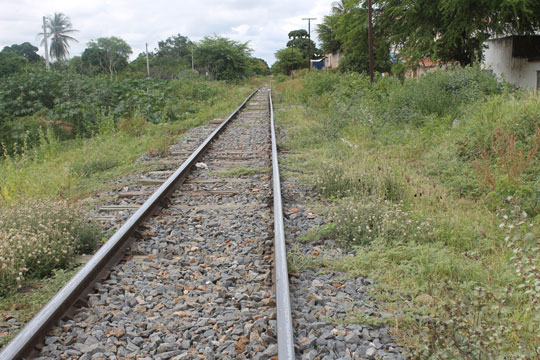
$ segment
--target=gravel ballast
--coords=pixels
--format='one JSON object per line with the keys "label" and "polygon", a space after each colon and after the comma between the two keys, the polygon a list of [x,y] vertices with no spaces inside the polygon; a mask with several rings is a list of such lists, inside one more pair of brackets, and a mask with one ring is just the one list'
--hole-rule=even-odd
{"label": "gravel ballast", "polygon": [[[169,205],[144,224],[125,259],[115,267],[109,277],[96,286],[96,292],[88,297],[88,306],[78,311],[72,319],[62,321],[47,337],[39,359],[120,359],[269,359],[277,354],[275,301],[272,289],[272,239],[271,178],[264,172],[256,171],[270,166],[269,124],[267,90],[261,90],[219,137],[186,181],[172,197]],[[250,154],[250,159],[241,161],[242,174],[234,177],[234,170],[240,169],[230,164],[242,154]],[[144,200],[134,196],[121,201],[126,205],[136,204]],[[121,191],[143,191],[146,187],[134,185]],[[217,154],[229,154],[227,159]],[[116,219],[111,228],[121,221]]]}

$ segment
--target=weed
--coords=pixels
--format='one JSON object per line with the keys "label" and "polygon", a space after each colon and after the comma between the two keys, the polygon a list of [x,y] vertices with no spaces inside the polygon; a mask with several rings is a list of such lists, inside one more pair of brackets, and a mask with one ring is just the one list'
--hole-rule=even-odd
{"label": "weed", "polygon": [[[287,134],[282,147],[288,149],[288,166],[312,181],[320,194],[336,202],[329,212],[332,224],[303,236],[304,241],[331,238],[345,247],[355,247],[355,256],[336,259],[324,264],[329,269],[347,272],[352,276],[368,276],[378,281],[371,294],[386,311],[395,314],[397,337],[420,358],[449,358],[490,359],[539,358],[540,345],[538,297],[539,240],[538,139],[540,100],[536,94],[513,92],[507,84],[497,82],[494,76],[478,69],[458,69],[447,72],[441,71],[402,84],[391,79],[381,79],[371,86],[360,75],[347,75],[334,78],[306,79],[320,75],[314,72],[302,79],[280,83],[276,87],[280,92],[275,98],[281,102],[276,118]],[[504,214],[508,217],[498,222],[497,209],[509,207]],[[292,263],[298,265],[303,259],[297,255]],[[363,323],[371,320],[359,317]]]}
{"label": "weed", "polygon": [[174,143],[175,139],[175,138],[171,133],[167,133],[166,135],[158,139],[157,143],[151,148],[148,148],[147,153],[150,157],[163,157],[169,154],[170,151],[169,146]]}
{"label": "weed", "polygon": [[147,120],[140,113],[136,112],[132,117],[126,118],[121,118],[118,123],[118,129],[125,134],[137,137],[142,135],[144,131],[147,124]]}
{"label": "weed", "polygon": [[323,260],[315,259],[311,256],[302,253],[301,248],[295,247],[287,252],[287,261],[288,269],[290,273],[299,273],[306,269],[317,267],[321,265],[325,261]]}
{"label": "weed", "polygon": [[404,189],[392,171],[389,167],[379,167],[374,168],[365,163],[361,168],[356,168],[354,172],[350,171],[352,167],[342,161],[338,161],[328,164],[319,170],[314,180],[314,187],[324,196],[331,198],[336,198],[355,195],[368,197],[371,196],[377,196],[385,200],[398,201],[404,198]]}
{"label": "weed", "polygon": [[86,177],[90,175],[108,170],[115,167],[119,165],[119,160],[112,158],[103,158],[99,159],[90,159],[81,163],[77,163],[72,166],[72,171],[77,175]]}
{"label": "weed", "polygon": [[10,206],[0,207],[0,295],[8,293],[21,285],[26,278],[38,278],[49,275],[55,269],[67,266],[73,258],[74,254],[91,252],[95,247],[101,235],[97,225],[86,220],[81,210],[64,202],[20,200]]}
{"label": "weed", "polygon": [[[53,271],[53,275],[49,278],[40,280],[35,280],[25,283],[25,287],[33,290],[24,292],[20,291],[0,297],[0,317],[6,317],[9,313],[9,316],[16,319],[18,324],[23,326],[48,302],[77,271],[80,267],[76,266],[75,268],[67,270],[58,269]],[[10,332],[0,332],[0,348],[7,343],[17,334],[15,330]]]}
{"label": "weed", "polygon": [[329,239],[332,235],[336,224],[330,223],[332,224],[328,224],[312,228],[305,234],[300,237],[299,241],[306,243],[317,243],[322,240]]}
{"label": "weed", "polygon": [[342,200],[331,214],[331,219],[335,225],[333,229],[332,234],[342,246],[347,247],[354,245],[366,245],[380,238],[388,244],[393,244],[413,241],[419,243],[433,240],[438,233],[429,219],[423,217],[405,210],[401,203],[392,203],[387,200],[372,197],[362,199],[350,198]]}
{"label": "weed", "polygon": [[493,293],[481,287],[475,287],[472,292],[456,290],[452,285],[448,285],[442,290],[451,296],[437,306],[437,316],[420,322],[420,326],[416,329],[418,337],[422,341],[414,353],[415,358],[453,359],[457,358],[466,359],[492,359],[502,355],[507,345],[506,340],[514,331],[519,329],[519,324],[503,324],[505,304],[503,295]]}
{"label": "weed", "polygon": [[520,200],[525,211],[533,216],[540,212],[538,206],[540,202],[540,195],[536,190],[536,186],[526,179],[526,175],[530,174],[534,174],[538,172],[537,154],[540,147],[540,128],[537,127],[532,143],[529,149],[518,149],[516,138],[513,134],[500,128],[496,128],[492,137],[491,157],[485,149],[482,158],[473,161],[477,173],[482,182],[491,190],[490,194],[493,198],[495,206],[500,206],[506,197],[517,195]]}

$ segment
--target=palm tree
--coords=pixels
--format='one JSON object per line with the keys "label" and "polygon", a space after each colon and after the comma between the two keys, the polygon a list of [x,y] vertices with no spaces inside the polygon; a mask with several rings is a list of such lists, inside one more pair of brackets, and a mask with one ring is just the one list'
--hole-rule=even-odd
{"label": "palm tree", "polygon": [[[51,57],[60,60],[65,59],[69,53],[69,41],[78,41],[68,34],[79,31],[72,28],[72,24],[70,18],[62,13],[55,13],[53,17],[49,16],[47,19],[47,38],[51,40],[50,47],[50,53]],[[43,33],[38,34],[43,36]],[[41,42],[44,43],[44,38]]]}

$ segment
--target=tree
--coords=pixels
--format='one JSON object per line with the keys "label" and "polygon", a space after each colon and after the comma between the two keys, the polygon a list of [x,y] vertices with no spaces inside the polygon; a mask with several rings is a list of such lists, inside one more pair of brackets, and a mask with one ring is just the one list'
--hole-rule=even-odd
{"label": "tree", "polygon": [[311,54],[309,54],[309,58],[312,59],[316,57],[320,56],[321,51],[318,49],[313,41],[309,39],[309,35],[307,31],[303,29],[296,30],[290,31],[288,35],[290,40],[287,43],[287,47],[291,48],[292,46],[296,49],[300,50],[303,55],[304,59],[308,59],[308,52],[310,47],[309,46],[311,43]]}
{"label": "tree", "polygon": [[0,52],[0,78],[16,73],[22,70],[28,63],[27,59],[6,47]]}
{"label": "tree", "polygon": [[380,0],[378,10],[379,20],[393,41],[402,52],[402,57],[412,62],[416,62],[421,59],[427,57],[444,61],[457,61],[463,66],[468,65],[481,60],[483,42],[493,35],[524,34],[532,34],[540,29],[540,2],[533,0]]}
{"label": "tree", "polygon": [[270,71],[269,67],[267,63],[264,59],[251,57],[249,60],[249,71],[250,75],[264,76],[269,75]]}
{"label": "tree", "polygon": [[83,52],[82,57],[83,64],[100,68],[110,76],[111,80],[117,76],[118,71],[127,66],[127,60],[132,52],[131,47],[122,39],[114,36],[106,38],[104,37],[88,43],[88,48]]}
{"label": "tree", "polygon": [[328,16],[324,16],[323,23],[318,25],[317,28],[318,38],[321,44],[321,48],[324,53],[336,53],[340,51],[342,46],[341,40],[337,39],[335,29],[337,25],[340,15],[332,15]]}
{"label": "tree", "polygon": [[43,58],[36,53],[39,49],[28,42],[25,42],[21,44],[14,44],[10,46],[4,47],[3,51],[8,50],[12,51],[28,60],[31,63],[40,61]]}
{"label": "tree", "polygon": [[272,72],[276,74],[280,73],[288,75],[293,70],[299,69],[306,66],[306,62],[302,52],[296,48],[290,49],[285,48],[285,49],[278,50],[275,54],[277,60],[272,66]]}
{"label": "tree", "polygon": [[208,70],[210,77],[219,80],[236,80],[244,78],[249,75],[249,62],[251,50],[247,43],[242,43],[226,38],[215,35],[211,37],[206,37],[195,47],[195,59],[197,68],[203,71]]}
{"label": "tree", "polygon": [[151,75],[154,77],[164,79],[169,79],[177,77],[180,72],[191,68],[191,57],[194,44],[186,37],[179,34],[175,36],[172,36],[163,41],[158,41],[158,49],[156,49],[155,54],[149,54],[150,60]]}
{"label": "tree", "polygon": [[[50,53],[51,57],[60,60],[65,59],[69,53],[69,42],[73,41],[77,42],[77,40],[68,34],[70,34],[78,31],[72,28],[72,24],[70,18],[62,13],[55,13],[53,17],[49,16],[46,21],[47,33],[47,38],[50,39]],[[43,32],[37,35],[43,36]],[[42,39],[42,44],[45,42]]]}
{"label": "tree", "polygon": [[[359,6],[353,6],[346,13],[339,15],[337,20],[332,26],[335,33],[335,39],[341,43],[341,48],[344,49],[345,55],[340,62],[339,68],[346,71],[369,72],[368,23],[368,12],[366,8]],[[379,22],[375,20],[373,33],[374,41],[374,67],[375,71],[382,72],[390,71],[391,67],[390,54],[390,44]]]}
{"label": "tree", "polygon": [[193,43],[186,37],[179,34],[175,36],[171,36],[165,40],[158,42],[158,48],[155,54],[159,57],[173,57],[180,58],[191,57],[191,48]]}

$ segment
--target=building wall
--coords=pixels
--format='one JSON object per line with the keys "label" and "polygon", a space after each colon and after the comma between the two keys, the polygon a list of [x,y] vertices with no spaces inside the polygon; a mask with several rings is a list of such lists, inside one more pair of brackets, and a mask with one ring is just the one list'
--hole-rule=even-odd
{"label": "building wall", "polygon": [[340,53],[329,53],[325,55],[324,66],[327,69],[335,69],[338,67],[340,59],[342,58],[344,54],[343,52],[338,52]]}
{"label": "building wall", "polygon": [[485,44],[487,47],[484,51],[484,68],[490,69],[499,77],[504,77],[507,81],[516,85],[522,88],[538,89],[538,73],[540,70],[540,61],[529,61],[525,58],[512,58],[512,37],[505,38],[488,40]]}

